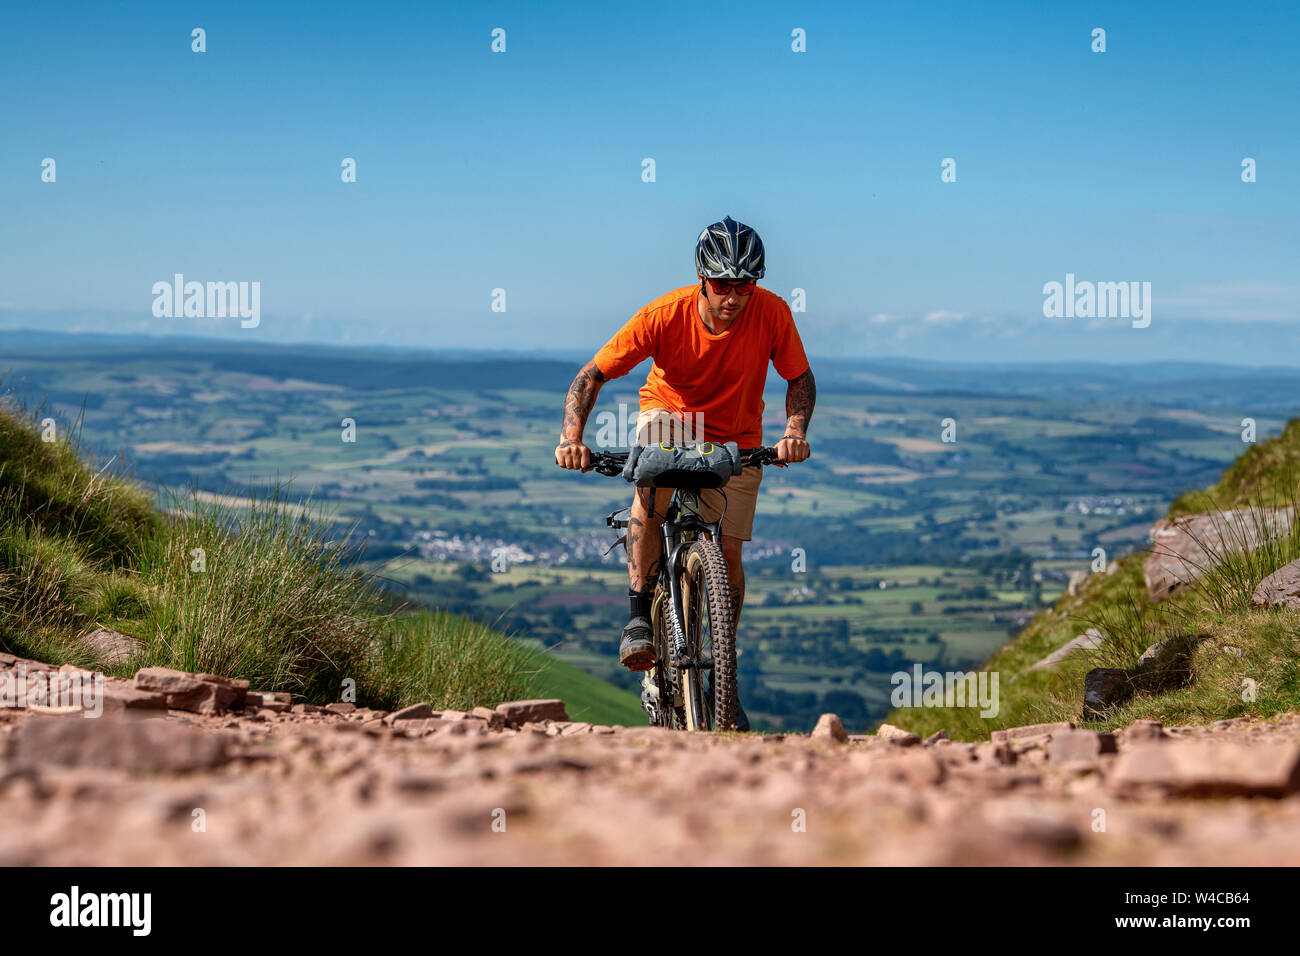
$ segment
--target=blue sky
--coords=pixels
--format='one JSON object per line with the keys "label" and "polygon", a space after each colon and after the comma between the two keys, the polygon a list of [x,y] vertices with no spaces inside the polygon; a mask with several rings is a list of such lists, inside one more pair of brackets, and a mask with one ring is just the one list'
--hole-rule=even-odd
{"label": "blue sky", "polygon": [[[810,353],[1010,361],[1037,358],[1299,360],[1300,278],[1300,69],[1297,4],[781,4],[252,4],[6,5],[0,16],[0,89],[4,89],[0,174],[0,328],[35,327],[432,347],[597,348],[639,305],[693,279],[691,254],[699,228],[727,213],[757,226],[767,243],[771,289],[805,288],[808,312],[796,315]],[[1042,318],[1043,284],[1071,272],[1083,280],[1152,282],[1152,324]],[[153,318],[151,286],[180,272],[189,280],[260,281],[263,324],[242,330],[237,320]],[[1244,156],[1258,161],[1258,182],[1240,182]],[[357,160],[357,183],[339,181],[343,157]],[[1107,53],[1090,52],[1092,28],[1107,30]],[[40,182],[42,158],[57,160],[57,183]],[[207,53],[191,52],[191,28],[207,30]],[[956,159],[957,182],[939,182],[943,158]],[[506,29],[506,53],[490,52],[492,28]],[[492,288],[506,289],[507,312],[490,311]],[[793,28],[806,30],[807,53],[791,52]],[[656,182],[641,181],[643,158],[656,160]]]}

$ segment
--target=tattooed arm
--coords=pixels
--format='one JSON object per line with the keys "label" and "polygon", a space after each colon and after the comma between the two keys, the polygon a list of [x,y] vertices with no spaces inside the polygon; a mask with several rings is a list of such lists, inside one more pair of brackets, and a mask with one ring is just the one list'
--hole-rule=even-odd
{"label": "tattooed arm", "polygon": [[780,459],[786,462],[796,462],[806,460],[811,453],[806,439],[807,430],[817,398],[815,382],[811,367],[799,376],[788,381],[786,402],[787,425],[784,437],[776,445]]}
{"label": "tattooed arm", "polygon": [[564,468],[586,470],[590,467],[590,451],[583,442],[583,434],[588,416],[594,405],[601,386],[608,380],[592,360],[583,367],[573,381],[566,396],[560,442],[555,451],[556,463]]}

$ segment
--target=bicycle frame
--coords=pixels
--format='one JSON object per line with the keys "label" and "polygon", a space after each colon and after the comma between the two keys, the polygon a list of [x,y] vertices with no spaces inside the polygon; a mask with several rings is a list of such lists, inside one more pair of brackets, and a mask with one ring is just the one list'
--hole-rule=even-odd
{"label": "bicycle frame", "polygon": [[[686,694],[686,729],[711,729],[713,680],[717,666],[713,653],[704,653],[698,615],[690,614],[697,598],[693,584],[686,586],[682,584],[690,562],[689,548],[702,535],[721,551],[722,542],[722,520],[727,508],[727,494],[722,490],[722,509],[716,521],[705,521],[698,513],[701,488],[674,486],[661,524],[662,554],[655,575],[655,596],[651,610],[656,656],[653,678],[648,674],[642,700],[653,724],[675,726],[678,694]],[[614,476],[624,472],[628,454],[602,451],[592,456],[590,468],[605,476]],[[773,465],[784,467],[775,448],[761,447],[741,451],[743,467]],[[606,517],[608,527],[627,530],[631,520],[616,517],[630,508],[621,508]],[[729,682],[734,682],[734,633],[727,635]],[[654,518],[657,489],[651,484],[645,485],[650,490],[649,517]],[[702,671],[710,671],[710,688],[705,692]],[[628,542],[626,533],[608,550]],[[692,656],[688,635],[696,644],[696,656]],[[720,573],[727,576],[724,554]],[[649,693],[658,702],[651,704],[645,695]],[[698,597],[706,603],[711,599],[703,593]],[[710,615],[710,635],[715,626]]]}
{"label": "bicycle frame", "polygon": [[[681,566],[682,552],[695,539],[682,534],[707,533],[712,541],[721,544],[721,515],[716,522],[705,522],[694,512],[682,513],[682,495],[697,501],[697,496],[691,492],[677,489],[668,507],[662,527],[664,557],[659,574],[661,581],[666,576],[669,595],[669,610],[677,668],[694,668],[700,666],[700,662],[692,660],[687,653],[685,630],[682,624],[683,612],[682,597],[678,572]],[[653,495],[650,509],[653,516]]]}

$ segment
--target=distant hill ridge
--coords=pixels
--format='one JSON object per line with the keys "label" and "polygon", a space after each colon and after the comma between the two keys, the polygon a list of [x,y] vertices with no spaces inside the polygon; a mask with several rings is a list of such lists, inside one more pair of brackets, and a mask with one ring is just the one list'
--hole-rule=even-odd
{"label": "distant hill ridge", "polygon": [[[453,350],[401,349],[376,345],[323,345],[157,336],[60,333],[40,330],[3,331],[5,349],[1,360],[48,359],[56,356],[125,361],[156,358],[196,358],[222,369],[280,378],[293,377],[363,388],[381,387],[516,388],[555,391],[562,397],[576,372],[601,343],[593,341],[589,350]],[[1263,411],[1285,408],[1300,385],[1300,368],[1235,366],[1195,362],[1164,362],[1108,365],[1097,363],[953,363],[901,357],[851,358],[811,355],[819,389],[851,394],[894,396],[913,394],[946,395],[956,398],[995,394],[1031,396],[1070,395],[1085,401],[1094,395],[1119,395],[1176,405],[1211,388],[1221,405],[1248,407]],[[637,388],[650,365],[647,361],[619,382]],[[768,388],[782,385],[774,370],[769,370]]]}

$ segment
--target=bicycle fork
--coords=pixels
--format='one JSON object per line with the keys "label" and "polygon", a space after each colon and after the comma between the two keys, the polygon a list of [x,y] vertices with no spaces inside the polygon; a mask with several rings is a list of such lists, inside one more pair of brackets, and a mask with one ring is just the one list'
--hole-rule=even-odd
{"label": "bicycle fork", "polygon": [[[689,541],[676,541],[675,537],[679,530],[679,522],[665,521],[662,531],[664,542],[669,591],[669,615],[674,645],[675,662],[679,668],[693,669],[712,665],[705,661],[690,657],[684,629],[684,623],[681,619],[682,597],[679,572],[682,552],[690,545]],[[720,523],[706,524],[695,520],[688,529],[708,533],[710,540],[718,541],[720,533]],[[668,524],[675,524],[671,530]]]}
{"label": "bicycle fork", "polygon": [[663,529],[665,565],[668,570],[669,600],[668,604],[669,620],[674,646],[673,651],[674,663],[678,668],[687,661],[687,647],[683,624],[679,611],[682,597],[678,572],[679,557],[683,544],[674,540],[674,530],[668,527],[670,522],[665,521]]}

